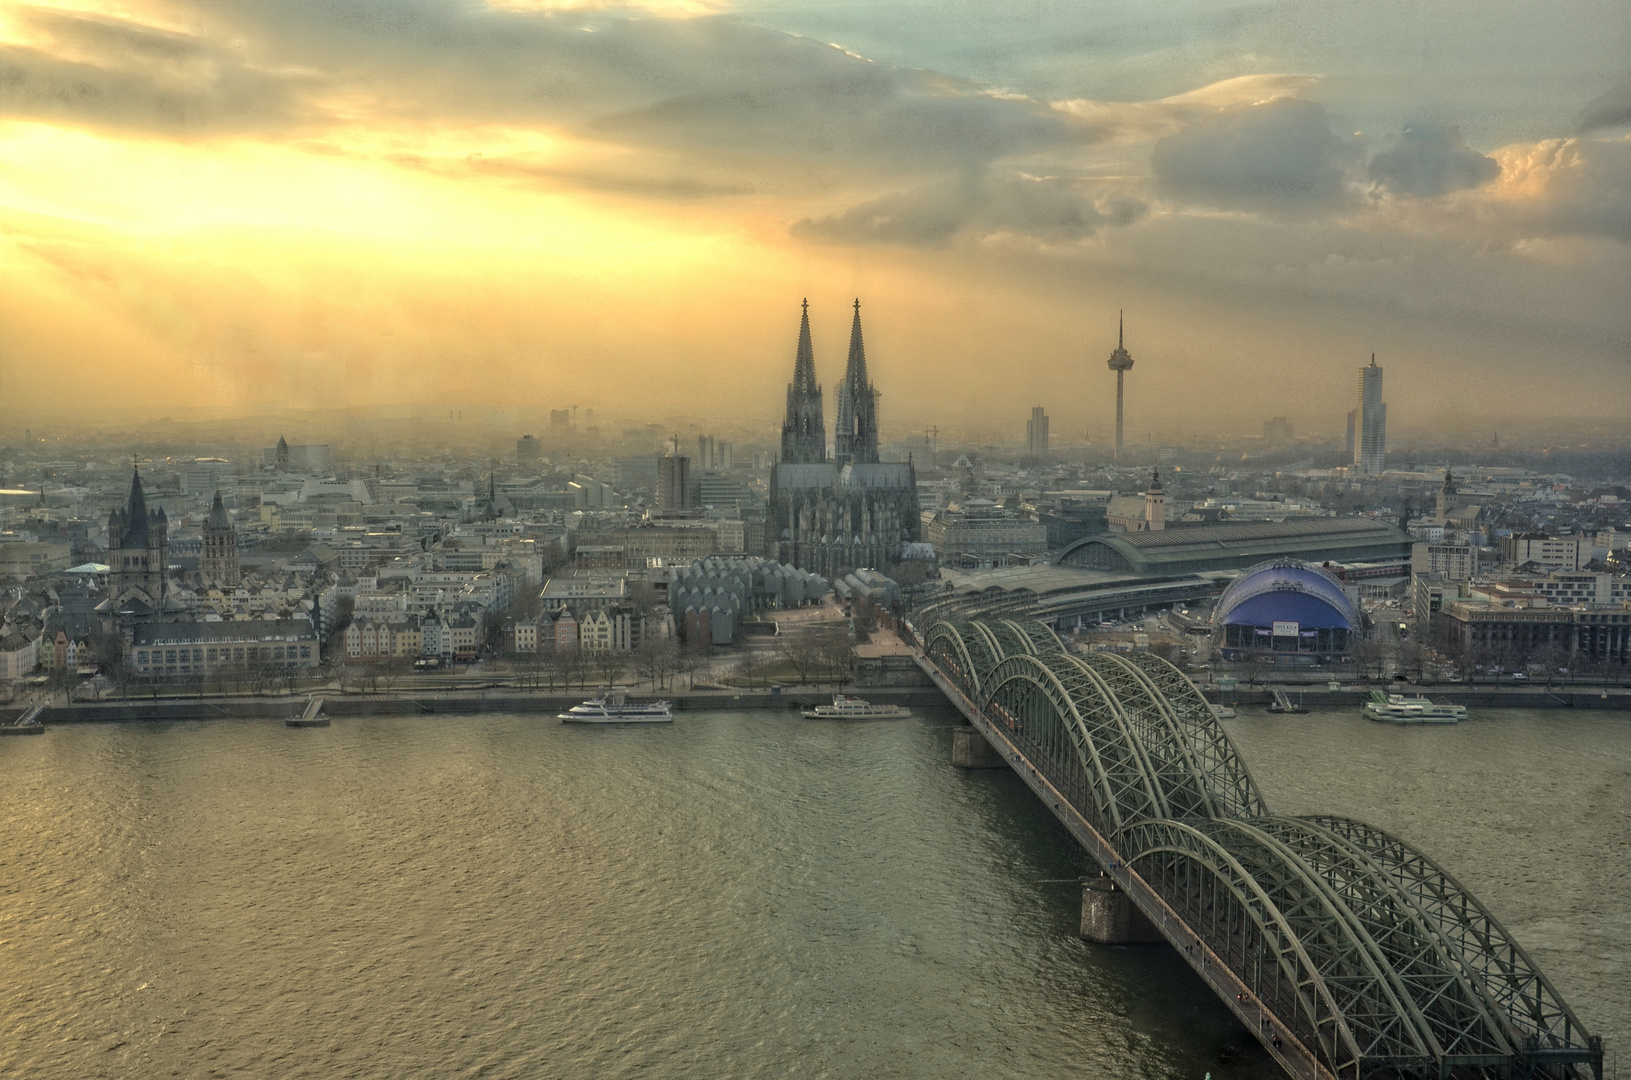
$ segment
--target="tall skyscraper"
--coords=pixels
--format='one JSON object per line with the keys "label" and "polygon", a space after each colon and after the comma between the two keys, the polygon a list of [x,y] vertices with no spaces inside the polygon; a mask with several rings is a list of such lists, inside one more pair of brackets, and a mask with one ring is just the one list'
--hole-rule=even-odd
{"label": "tall skyscraper", "polygon": [[1353,463],[1361,475],[1379,475],[1385,470],[1386,444],[1386,406],[1383,400],[1383,369],[1377,365],[1374,353],[1369,365],[1359,370],[1358,397],[1355,420],[1354,458]]}
{"label": "tall skyscraper", "polygon": [[874,464],[879,462],[878,433],[876,421],[876,392],[868,377],[859,311],[859,299],[854,301],[854,314],[845,379],[839,388],[834,443],[834,459],[839,463]]}
{"label": "tall skyscraper", "polygon": [[1115,457],[1119,460],[1123,447],[1124,428],[1123,421],[1124,374],[1133,367],[1134,361],[1124,346],[1124,319],[1118,315],[1118,345],[1109,359],[1109,368],[1117,373]]}
{"label": "tall skyscraper", "polygon": [[657,508],[663,512],[692,509],[689,459],[677,452],[677,436],[672,450],[658,459],[658,483],[656,495]]}
{"label": "tall skyscraper", "polygon": [[1031,417],[1027,424],[1027,457],[1040,458],[1047,456],[1049,449],[1049,420],[1042,406],[1035,406],[1031,412]]}
{"label": "tall skyscraper", "polygon": [[797,346],[793,381],[788,385],[786,410],[782,432],[780,461],[784,463],[817,463],[826,461],[826,445],[821,386],[816,381],[811,337],[808,318],[808,299],[802,302],[803,311]]}

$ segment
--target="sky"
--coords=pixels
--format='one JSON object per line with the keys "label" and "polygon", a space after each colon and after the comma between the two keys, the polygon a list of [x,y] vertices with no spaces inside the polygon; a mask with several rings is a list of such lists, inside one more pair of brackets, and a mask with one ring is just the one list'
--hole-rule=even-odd
{"label": "sky", "polygon": [[801,299],[809,298],[818,372],[831,395],[843,372],[853,300],[859,299],[886,438],[937,424],[1022,430],[1032,404],[1047,407],[1056,439],[1104,438],[1113,422],[1116,316],[1127,313],[1129,439],[1175,441],[1186,432],[1247,432],[1282,414],[1306,430],[1339,434],[1371,353],[1384,366],[1391,427],[1453,433],[1566,418],[1631,414],[1631,12],[1623,0],[1283,0],[901,0],[897,2],[660,0],[633,6],[559,0],[3,0],[0,20],[0,419],[190,409],[230,416],[308,408],[500,404],[522,411],[574,405],[632,417],[692,413],[774,430],[791,373]]}

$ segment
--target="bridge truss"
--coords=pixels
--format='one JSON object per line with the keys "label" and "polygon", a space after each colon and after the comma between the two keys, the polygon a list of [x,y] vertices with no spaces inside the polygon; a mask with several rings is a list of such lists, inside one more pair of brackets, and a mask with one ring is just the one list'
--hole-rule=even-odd
{"label": "bridge truss", "polygon": [[1195,685],[1171,664],[1150,654],[1070,654],[1041,622],[1004,620],[937,622],[922,640],[926,669],[1100,860],[1150,919],[1189,959],[1243,1019],[1255,1009],[1264,1019],[1250,1026],[1292,1074],[1361,1080],[1602,1079],[1603,1052],[1531,959],[1486,908],[1437,864],[1403,841],[1364,823],[1329,816],[1293,817],[1272,814],[1243,760]]}

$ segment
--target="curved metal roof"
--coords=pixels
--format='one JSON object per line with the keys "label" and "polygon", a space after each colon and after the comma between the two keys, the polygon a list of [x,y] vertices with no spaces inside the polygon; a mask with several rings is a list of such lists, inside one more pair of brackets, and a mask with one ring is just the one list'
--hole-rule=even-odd
{"label": "curved metal roof", "polygon": [[1361,616],[1336,579],[1319,567],[1293,560],[1274,560],[1251,568],[1224,592],[1215,609],[1214,622],[1218,624],[1265,625],[1277,620],[1294,621],[1304,626],[1341,625],[1350,630],[1358,628],[1362,622]]}
{"label": "curved metal roof", "polygon": [[1060,552],[1056,563],[1145,574],[1177,573],[1250,567],[1255,562],[1273,558],[1330,559],[1364,561],[1393,557],[1408,558],[1412,537],[1380,519],[1319,517],[1262,522],[1168,528],[1156,531],[1094,534],[1075,541]]}

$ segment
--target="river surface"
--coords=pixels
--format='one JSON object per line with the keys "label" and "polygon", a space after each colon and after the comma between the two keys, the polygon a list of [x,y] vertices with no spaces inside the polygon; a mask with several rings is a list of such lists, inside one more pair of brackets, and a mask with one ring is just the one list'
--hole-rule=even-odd
{"label": "river surface", "polygon": [[[0,740],[0,1074],[39,1077],[518,1077],[1151,1078],[1241,1080],[1274,1075],[1272,1063],[1167,947],[1106,948],[1078,941],[1078,878],[1089,860],[1012,774],[950,768],[951,711],[923,710],[916,720],[865,725],[808,722],[777,712],[684,713],[672,727],[582,729],[535,717],[338,719],[330,729],[293,730],[267,721],[58,726],[42,737]],[[1631,718],[1621,713],[1490,711],[1455,729],[1393,729],[1336,713],[1277,718],[1256,711],[1227,722],[1276,811],[1350,813],[1402,834],[1447,865],[1505,920],[1612,1053],[1631,1035]]]}

